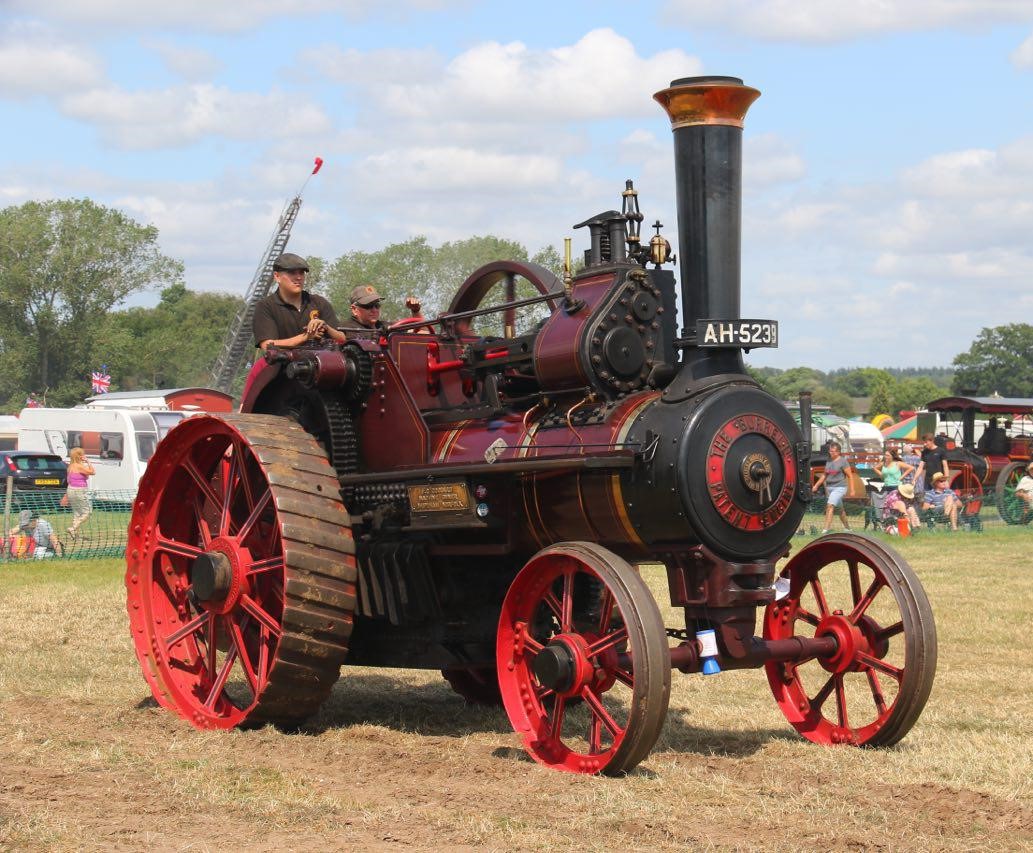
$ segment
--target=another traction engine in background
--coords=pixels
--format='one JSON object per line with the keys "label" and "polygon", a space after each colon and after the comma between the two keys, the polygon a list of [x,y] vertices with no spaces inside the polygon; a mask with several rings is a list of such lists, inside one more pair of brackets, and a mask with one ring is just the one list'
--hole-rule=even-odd
{"label": "another traction engine in background", "polygon": [[[928,601],[910,566],[883,544],[854,534],[826,535],[801,550],[775,575],[810,500],[809,445],[785,407],[758,387],[744,369],[741,349],[777,343],[777,323],[740,318],[741,139],[744,114],[760,93],[733,77],[679,79],[655,96],[671,118],[675,144],[682,328],[677,330],[669,244],[659,235],[641,245],[636,193],[629,182],[622,209],[586,220],[590,242],[582,272],[564,280],[533,264],[501,261],[481,268],[460,287],[447,313],[380,334],[353,334],[344,345],[273,352],[251,372],[239,414],[188,418],[161,443],[141,484],[131,520],[126,577],[131,630],[143,672],[159,702],[200,728],[301,723],[328,696],[343,664],[440,669],[455,691],[471,702],[501,702],[530,755],[543,764],[575,772],[619,774],[646,758],[665,722],[673,669],[688,673],[763,666],[777,703],[801,735],[822,744],[888,745],[901,739],[917,719],[931,690],[936,660],[935,628]],[[668,626],[636,563],[665,565],[671,605],[684,613],[684,625]],[[470,319],[501,313],[506,333],[496,339],[469,335]],[[525,334],[516,334],[514,313],[534,304],[548,306],[548,318]],[[516,300],[513,282],[519,276],[534,285],[540,295]],[[501,304],[483,304],[498,284],[508,295]]]}

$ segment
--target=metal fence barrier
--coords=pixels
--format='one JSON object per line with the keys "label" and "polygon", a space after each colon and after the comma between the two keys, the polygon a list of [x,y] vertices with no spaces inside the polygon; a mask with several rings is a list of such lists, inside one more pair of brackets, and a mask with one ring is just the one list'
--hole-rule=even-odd
{"label": "metal fence barrier", "polygon": [[[1029,511],[1020,498],[1008,497],[1002,513],[997,507],[997,495],[994,491],[980,492],[969,490],[954,490],[961,501],[957,527],[962,531],[979,532],[989,529],[1033,530],[1033,512]],[[868,499],[849,499],[844,502],[853,530],[880,532],[894,527],[884,523],[881,502],[875,501],[869,495]],[[799,532],[813,534],[818,532],[826,506],[825,494],[815,494]],[[919,511],[925,529],[935,531],[946,530],[950,525],[944,516]],[[837,513],[833,519],[833,531],[842,529]]]}
{"label": "metal fence barrier", "polygon": [[[61,505],[64,490],[19,492],[13,489],[11,478],[4,478],[5,484],[0,505],[2,541],[0,545],[0,562],[31,559],[77,559],[124,556],[131,508],[136,493],[131,490],[88,491],[91,508],[90,514],[72,534],[73,514],[71,507]],[[959,528],[977,533],[985,528],[1017,527],[1033,530],[1033,516],[1024,516],[1020,521],[1004,522],[996,507],[996,496],[992,493],[980,495],[978,504],[967,504],[959,519]],[[854,501],[847,508],[852,520],[851,526],[857,530],[881,531],[877,524],[878,515],[866,503]],[[825,508],[824,496],[816,496],[800,528],[802,534],[817,533],[821,525],[821,514]],[[25,517],[35,518],[49,526],[58,547],[53,546],[49,536],[35,536],[35,530],[22,528],[20,522]],[[929,529],[946,529],[942,520]],[[834,530],[840,527],[838,518],[833,521]]]}
{"label": "metal fence barrier", "polygon": [[[82,559],[98,557],[119,557],[124,555],[131,507],[136,494],[133,490],[87,491],[91,511],[72,533],[74,515],[71,507],[62,505],[64,490],[36,491],[19,491],[13,488],[11,478],[4,478],[4,486],[0,501],[0,531],[4,535],[0,544],[0,561],[43,559]],[[29,521],[29,526],[23,526],[22,521]]]}

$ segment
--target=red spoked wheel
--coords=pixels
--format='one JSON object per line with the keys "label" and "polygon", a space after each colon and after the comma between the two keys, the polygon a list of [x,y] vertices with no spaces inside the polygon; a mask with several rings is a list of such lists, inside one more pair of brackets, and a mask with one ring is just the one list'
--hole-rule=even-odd
{"label": "red spoked wheel", "polygon": [[598,545],[575,542],[556,544],[538,553],[518,574],[504,598],[499,626],[497,650],[498,678],[506,711],[526,750],[539,763],[568,772],[618,774],[629,771],[648,755],[664,724],[670,696],[671,668],[664,623],[649,588],[631,565]]}
{"label": "red spoked wheel", "polygon": [[441,669],[442,675],[449,684],[453,691],[463,698],[469,705],[500,706],[502,702],[496,667],[486,667],[462,668],[456,667]]}
{"label": "red spoked wheel", "polygon": [[315,711],[337,680],[351,631],[355,601],[355,559],[348,514],[340,501],[337,477],[315,439],[288,419],[265,415],[229,415],[190,417],[168,434],[151,459],[134,503],[127,548],[127,603],[136,655],[157,701],[201,729],[267,724],[295,725]]}
{"label": "red spoked wheel", "polygon": [[950,469],[950,477],[949,488],[957,493],[962,501],[962,518],[969,519],[978,516],[982,508],[983,498],[983,487],[971,465],[966,465],[959,469]]}
{"label": "red spoked wheel", "polygon": [[819,744],[851,744],[861,746],[888,746],[900,740],[916,722],[930,693],[936,668],[937,644],[933,615],[923,588],[911,567],[893,550],[870,538],[851,534],[834,534],[812,542],[791,559],[781,573],[791,581],[787,597],[768,606],[764,621],[764,638],[778,641],[796,636],[835,637],[839,649],[831,658],[768,663],[764,666],[775,699],[785,716],[802,736]]}
{"label": "red spoked wheel", "polygon": [[1027,461],[1013,461],[1008,464],[997,477],[995,488],[996,496],[996,505],[999,516],[1009,525],[1025,525],[1033,521],[1033,509],[1016,492],[1016,487],[1027,470]]}

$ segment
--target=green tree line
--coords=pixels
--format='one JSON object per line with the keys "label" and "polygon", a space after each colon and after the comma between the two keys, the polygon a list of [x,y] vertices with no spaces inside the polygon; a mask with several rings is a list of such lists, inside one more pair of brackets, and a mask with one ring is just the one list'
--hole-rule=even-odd
{"label": "green tree line", "polygon": [[[160,252],[158,230],[86,199],[39,201],[0,209],[0,411],[18,412],[32,392],[52,406],[72,406],[90,395],[90,372],[107,364],[114,391],[207,385],[226,333],[242,301],[239,295],[190,291],[183,279],[183,263]],[[952,367],[878,369],[865,367],[824,372],[810,367],[750,369],[759,382],[780,400],[796,400],[803,389],[813,392],[815,401],[845,416],[853,415],[853,397],[872,397],[869,411],[895,414],[949,392],[1033,397],[1033,326],[1022,323],[983,329],[969,350],[956,356]],[[404,300],[409,295],[421,300],[425,317],[444,311],[459,285],[478,267],[495,259],[530,260],[558,273],[562,262],[552,246],[532,255],[519,242],[488,235],[432,246],[423,235],[373,251],[352,251],[333,259],[310,257],[309,287],[328,296],[342,319],[348,315],[349,293],[356,284],[372,283],[384,297],[387,320],[405,317]],[[155,307],[123,307],[127,297],[149,290],[161,293]],[[476,326],[481,333],[496,334],[499,317]],[[517,297],[532,295],[525,281]]]}
{"label": "green tree line", "polygon": [[828,405],[834,413],[844,417],[852,417],[856,414],[854,403],[855,398],[871,398],[866,410],[874,415],[885,413],[896,419],[900,411],[919,409],[931,400],[950,393],[950,375],[936,368],[926,373],[916,368],[914,373],[899,377],[887,370],[868,367],[838,370],[827,373],[812,368],[800,367],[786,370],[771,368],[750,369],[755,378],[770,393],[784,401],[796,401],[802,391],[811,391],[815,404]]}

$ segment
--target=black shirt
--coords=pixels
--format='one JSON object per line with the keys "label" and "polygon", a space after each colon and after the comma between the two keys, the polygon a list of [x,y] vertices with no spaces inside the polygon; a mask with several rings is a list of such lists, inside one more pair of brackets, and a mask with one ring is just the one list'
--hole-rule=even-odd
{"label": "black shirt", "polygon": [[947,458],[945,453],[939,446],[932,449],[923,448],[921,455],[921,459],[925,466],[924,471],[924,485],[926,489],[931,489],[933,485],[932,478],[936,473],[943,473],[944,467],[944,462]]}
{"label": "black shirt", "polygon": [[252,324],[256,347],[260,346],[263,341],[288,339],[304,332],[311,318],[312,311],[319,311],[318,316],[330,326],[335,328],[339,325],[337,316],[329,301],[319,295],[302,290],[300,310],[285,302],[277,290],[256,303]]}

